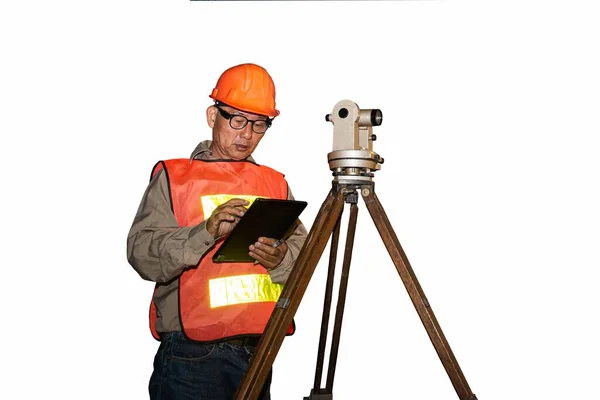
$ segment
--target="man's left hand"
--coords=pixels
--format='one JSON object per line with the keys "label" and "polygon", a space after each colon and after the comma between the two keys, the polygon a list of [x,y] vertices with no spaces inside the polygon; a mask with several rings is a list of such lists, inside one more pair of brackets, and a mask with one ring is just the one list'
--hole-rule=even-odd
{"label": "man's left hand", "polygon": [[268,269],[272,269],[278,266],[283,259],[288,249],[287,245],[284,241],[276,247],[272,247],[277,243],[277,239],[260,237],[257,242],[249,247],[249,255],[266,268]]}

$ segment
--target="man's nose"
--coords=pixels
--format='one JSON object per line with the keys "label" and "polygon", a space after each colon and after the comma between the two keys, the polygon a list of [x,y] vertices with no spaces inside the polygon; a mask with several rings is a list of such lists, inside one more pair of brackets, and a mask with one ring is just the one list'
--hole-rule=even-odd
{"label": "man's nose", "polygon": [[240,136],[245,139],[250,140],[252,137],[253,132],[252,129],[252,125],[253,124],[249,123],[240,131]]}

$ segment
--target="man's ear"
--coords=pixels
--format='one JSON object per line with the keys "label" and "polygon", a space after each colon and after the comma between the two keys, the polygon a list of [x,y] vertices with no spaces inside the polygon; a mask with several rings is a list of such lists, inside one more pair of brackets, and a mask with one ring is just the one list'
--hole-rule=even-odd
{"label": "man's ear", "polygon": [[207,122],[210,128],[214,128],[216,121],[217,115],[216,115],[218,111],[216,107],[212,105],[207,108],[206,112]]}

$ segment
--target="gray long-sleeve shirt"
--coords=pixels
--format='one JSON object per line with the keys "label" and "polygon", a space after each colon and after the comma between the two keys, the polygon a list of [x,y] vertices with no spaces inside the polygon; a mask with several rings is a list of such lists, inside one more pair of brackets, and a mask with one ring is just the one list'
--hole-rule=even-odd
{"label": "gray long-sleeve shirt", "polygon": [[[128,235],[127,242],[127,256],[129,262],[142,278],[157,283],[153,299],[156,306],[158,318],[156,328],[158,332],[181,331],[178,309],[178,278],[185,268],[197,265],[201,258],[215,244],[215,239],[207,232],[204,221],[197,226],[179,227],[170,205],[170,195],[166,175],[161,171],[153,177],[144,194]],[[285,283],[293,267],[307,235],[304,225],[300,222],[292,233],[286,240],[288,251],[279,266],[268,271],[274,283]],[[192,153],[191,159],[209,160],[214,158],[210,150],[211,142],[207,140],[200,143]],[[288,200],[294,198],[288,185]]]}

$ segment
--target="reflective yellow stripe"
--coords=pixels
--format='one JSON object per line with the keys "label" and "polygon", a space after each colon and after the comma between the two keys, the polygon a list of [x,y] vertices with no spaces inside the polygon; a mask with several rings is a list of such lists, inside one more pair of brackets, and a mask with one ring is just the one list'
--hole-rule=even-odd
{"label": "reflective yellow stripe", "polygon": [[248,207],[252,204],[255,199],[262,196],[245,195],[231,194],[217,194],[213,195],[201,196],[201,201],[203,212],[204,218],[207,219],[211,216],[215,209],[220,205],[234,198],[241,198],[249,201]]}
{"label": "reflective yellow stripe", "polygon": [[247,303],[260,302],[277,301],[283,289],[283,285],[273,283],[268,274],[252,274],[248,275],[232,276],[213,279],[209,280],[209,291],[211,308]]}

